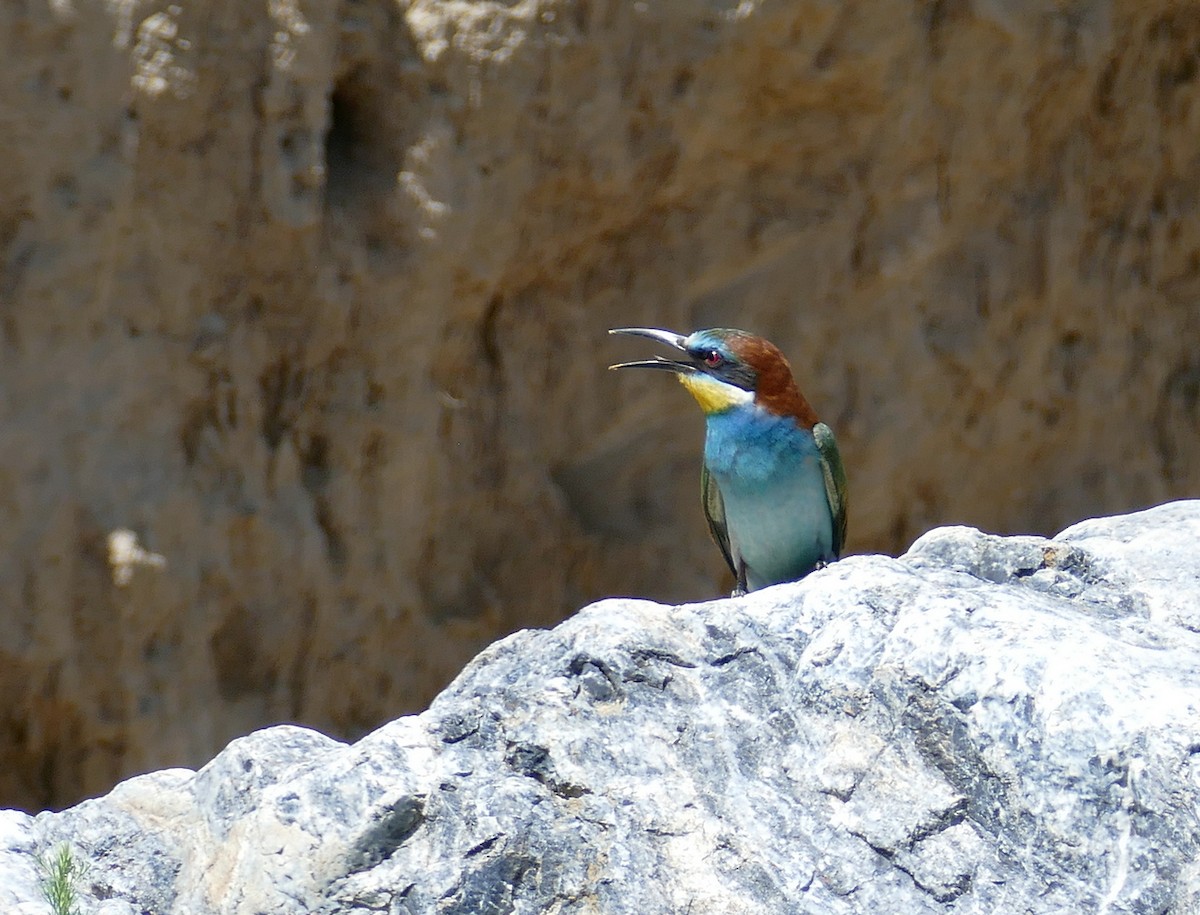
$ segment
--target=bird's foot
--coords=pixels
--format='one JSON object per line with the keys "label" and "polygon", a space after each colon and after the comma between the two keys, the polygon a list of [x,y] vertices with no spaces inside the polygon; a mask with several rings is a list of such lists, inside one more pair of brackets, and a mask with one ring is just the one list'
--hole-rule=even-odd
{"label": "bird's foot", "polygon": [[731,598],[735,598],[744,597],[748,593],[746,589],[739,585],[734,588],[730,595]]}

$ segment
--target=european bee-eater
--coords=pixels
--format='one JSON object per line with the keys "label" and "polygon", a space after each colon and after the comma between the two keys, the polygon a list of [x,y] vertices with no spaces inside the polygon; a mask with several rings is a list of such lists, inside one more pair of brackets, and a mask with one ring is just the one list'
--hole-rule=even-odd
{"label": "european bee-eater", "polygon": [[662,358],[617,364],[610,368],[648,368],[673,372],[706,413],[706,437],[701,479],[702,500],[710,531],[736,578],[735,596],[776,583],[795,580],[840,557],[846,537],[847,488],[844,469],[832,430],[818,418],[796,385],[787,358],[769,341],[737,329],[702,329],[687,336],[653,328],[617,328],[609,333],[649,337],[684,354],[680,360]]}

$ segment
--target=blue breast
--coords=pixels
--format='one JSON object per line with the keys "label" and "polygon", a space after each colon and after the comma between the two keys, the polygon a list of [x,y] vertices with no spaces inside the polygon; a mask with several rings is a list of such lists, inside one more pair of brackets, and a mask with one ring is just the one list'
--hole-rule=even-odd
{"label": "blue breast", "polygon": [[746,564],[748,585],[752,589],[804,576],[820,562],[833,560],[833,528],[819,452],[811,433],[788,418],[775,416],[754,405],[708,416],[704,459],[723,496],[732,552]]}

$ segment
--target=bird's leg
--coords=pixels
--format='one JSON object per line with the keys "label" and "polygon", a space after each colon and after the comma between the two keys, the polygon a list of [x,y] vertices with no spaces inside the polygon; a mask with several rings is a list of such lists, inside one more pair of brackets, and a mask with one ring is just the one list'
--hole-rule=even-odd
{"label": "bird's leg", "polygon": [[731,597],[735,598],[744,596],[748,593],[746,577],[746,570],[745,563],[739,559],[737,566],[737,571],[735,587],[731,593]]}

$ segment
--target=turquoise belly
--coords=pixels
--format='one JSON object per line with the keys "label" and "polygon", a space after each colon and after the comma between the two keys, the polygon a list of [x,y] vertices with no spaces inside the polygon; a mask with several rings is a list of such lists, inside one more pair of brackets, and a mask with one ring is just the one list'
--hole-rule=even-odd
{"label": "turquoise belly", "polygon": [[734,411],[709,417],[704,460],[722,493],[731,548],[735,559],[744,563],[750,590],[803,577],[822,561],[833,561],[833,526],[819,455],[811,435],[790,421],[753,409],[740,416]]}

